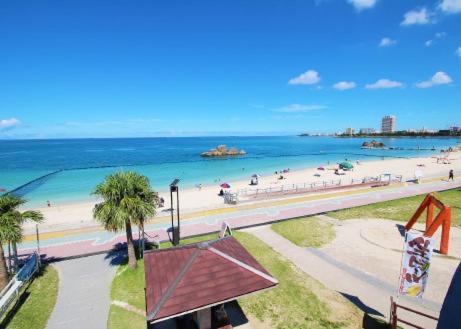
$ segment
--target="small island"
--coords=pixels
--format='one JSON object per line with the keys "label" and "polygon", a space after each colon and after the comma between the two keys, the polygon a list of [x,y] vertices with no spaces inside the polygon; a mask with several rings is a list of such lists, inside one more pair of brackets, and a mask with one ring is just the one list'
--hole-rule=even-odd
{"label": "small island", "polygon": [[226,145],[220,145],[215,148],[202,153],[201,154],[202,157],[216,157],[237,156],[242,156],[247,154],[244,150],[239,150],[235,148],[229,148],[228,149]]}
{"label": "small island", "polygon": [[385,144],[381,142],[375,141],[377,140],[373,140],[370,142],[365,141],[362,145],[362,148],[365,149],[385,148]]}

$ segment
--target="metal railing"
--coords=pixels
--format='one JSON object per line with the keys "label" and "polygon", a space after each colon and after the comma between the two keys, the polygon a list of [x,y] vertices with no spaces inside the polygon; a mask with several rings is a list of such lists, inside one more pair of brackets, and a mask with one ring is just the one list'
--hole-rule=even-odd
{"label": "metal railing", "polygon": [[421,312],[402,305],[400,305],[395,302],[394,301],[392,296],[391,298],[390,319],[390,325],[392,329],[397,329],[398,322],[403,323],[409,326],[419,329],[423,329],[425,328],[398,317],[397,313],[397,309],[400,308],[409,312],[428,318],[432,320],[436,321],[440,320],[438,318]]}
{"label": "metal railing", "polygon": [[402,182],[402,176],[393,176],[393,177],[382,175],[381,176],[371,177],[366,177],[359,179],[347,179],[328,180],[312,182],[308,182],[299,184],[286,184],[264,188],[248,188],[238,189],[236,193],[238,197],[260,197],[279,194],[302,193],[324,190],[339,187],[345,188],[375,183],[380,184],[389,184],[392,182]]}
{"label": "metal railing", "polygon": [[12,278],[8,284],[0,293],[0,319],[8,309],[9,306],[14,299],[19,297],[21,288],[27,283],[38,270],[40,266],[40,259],[38,253],[34,252],[25,262],[24,264],[14,277]]}

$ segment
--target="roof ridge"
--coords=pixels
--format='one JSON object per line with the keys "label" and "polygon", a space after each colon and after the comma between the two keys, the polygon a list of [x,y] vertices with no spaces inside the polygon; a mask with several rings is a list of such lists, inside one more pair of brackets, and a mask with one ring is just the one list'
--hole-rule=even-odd
{"label": "roof ridge", "polygon": [[[154,318],[163,306],[171,296],[177,286],[186,273],[200,253],[202,249],[196,248],[187,261],[183,266],[176,277],[168,288],[166,292],[162,295],[156,307],[148,316],[148,321]],[[168,249],[163,249],[166,250]]]}
{"label": "roof ridge", "polygon": [[275,278],[255,268],[254,267],[231,256],[211,246],[206,250],[208,250],[221,257],[257,275],[273,283],[277,284],[278,280]]}
{"label": "roof ridge", "polygon": [[145,250],[144,253],[156,253],[160,252],[169,251],[172,249],[180,249],[195,248],[199,247],[197,246],[206,242],[211,245],[216,243],[222,240],[226,240],[233,237],[234,236],[226,236],[226,237],[209,240],[198,242],[191,243],[184,245],[173,246],[168,248],[160,249]]}

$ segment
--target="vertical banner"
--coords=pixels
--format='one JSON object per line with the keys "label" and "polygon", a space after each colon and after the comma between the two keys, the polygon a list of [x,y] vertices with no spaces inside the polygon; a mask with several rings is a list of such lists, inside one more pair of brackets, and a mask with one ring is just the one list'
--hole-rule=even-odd
{"label": "vertical banner", "polygon": [[434,243],[432,238],[412,233],[407,232],[405,236],[405,240],[400,277],[399,294],[415,297],[422,297],[426,287],[428,278],[428,273],[432,256],[433,246]]}

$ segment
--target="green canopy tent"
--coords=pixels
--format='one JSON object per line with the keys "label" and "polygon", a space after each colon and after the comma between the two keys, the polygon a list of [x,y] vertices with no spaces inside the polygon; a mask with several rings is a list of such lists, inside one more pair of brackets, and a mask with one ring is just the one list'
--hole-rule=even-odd
{"label": "green canopy tent", "polygon": [[352,163],[346,161],[344,162],[343,162],[339,164],[339,168],[345,170],[352,170],[353,168],[353,167]]}

